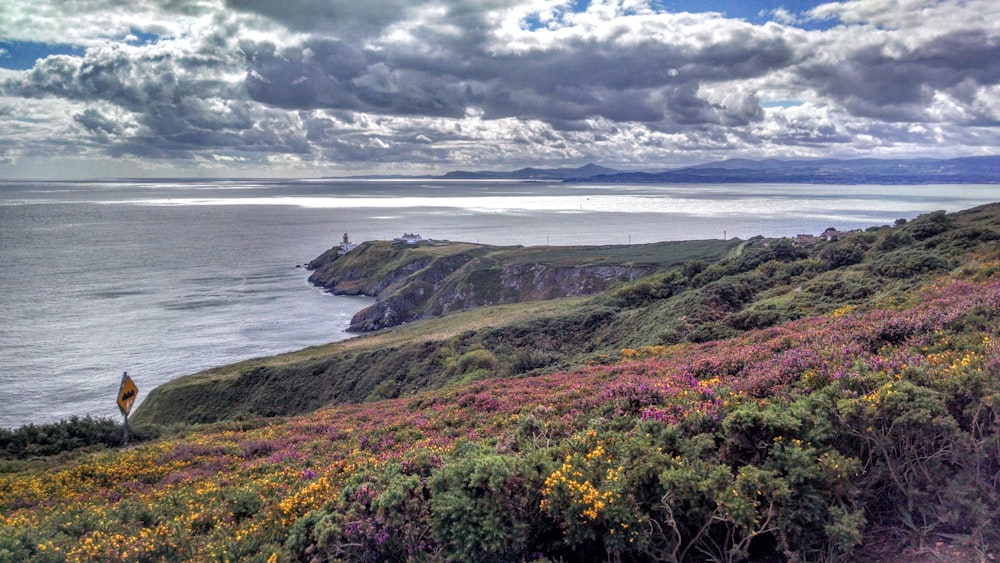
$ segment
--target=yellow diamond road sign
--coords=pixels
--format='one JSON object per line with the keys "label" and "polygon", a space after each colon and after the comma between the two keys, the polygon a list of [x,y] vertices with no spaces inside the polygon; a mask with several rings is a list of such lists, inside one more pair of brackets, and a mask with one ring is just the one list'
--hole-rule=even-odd
{"label": "yellow diamond road sign", "polygon": [[138,392],[138,389],[126,371],[123,375],[118,393],[117,403],[123,415],[127,417],[132,407]]}

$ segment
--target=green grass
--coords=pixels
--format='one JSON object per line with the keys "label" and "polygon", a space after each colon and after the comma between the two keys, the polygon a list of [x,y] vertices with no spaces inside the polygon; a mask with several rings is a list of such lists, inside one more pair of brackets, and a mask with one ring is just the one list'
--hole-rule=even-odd
{"label": "green grass", "polygon": [[[208,370],[174,380],[157,387],[130,418],[135,425],[209,421],[260,415],[284,415],[302,413],[330,403],[362,401],[381,383],[404,375],[430,387],[446,385],[448,380],[428,380],[435,369],[435,362],[419,363],[421,357],[441,355],[446,342],[462,335],[476,335],[499,325],[526,325],[567,318],[587,303],[587,297],[576,297],[556,300],[506,305],[461,311],[444,317],[428,319],[347,340],[270,357],[253,359]],[[405,383],[402,387],[414,393],[419,387]]]}

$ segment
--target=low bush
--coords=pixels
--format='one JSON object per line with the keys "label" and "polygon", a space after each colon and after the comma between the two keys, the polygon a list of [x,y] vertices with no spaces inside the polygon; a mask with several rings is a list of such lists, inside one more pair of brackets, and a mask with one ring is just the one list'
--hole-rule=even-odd
{"label": "low bush", "polygon": [[[671,270],[667,272],[649,275],[632,282],[616,287],[608,292],[609,302],[620,307],[638,307],[655,300],[666,299],[682,292],[685,288],[688,279],[686,275],[676,270]],[[698,267],[691,267],[692,271]]]}
{"label": "low bush", "polygon": [[865,254],[869,247],[860,237],[854,236],[824,245],[818,253],[818,258],[823,262],[827,269],[836,269],[860,263],[864,258]]}
{"label": "low bush", "polygon": [[918,241],[922,241],[942,233],[948,230],[952,227],[952,221],[944,211],[935,211],[921,216],[907,223],[901,228],[913,238]]}
{"label": "low bush", "polygon": [[950,265],[948,261],[935,253],[911,248],[906,248],[890,252],[882,255],[868,264],[868,271],[877,275],[889,278],[905,279],[914,277],[932,272],[950,269]]}
{"label": "low bush", "polygon": [[[75,417],[55,423],[37,425],[31,424],[12,430],[0,428],[0,449],[5,459],[23,459],[40,456],[50,456],[89,446],[101,445],[107,447],[115,447],[123,444],[123,424],[109,418]],[[147,437],[146,433],[141,431],[130,436],[135,442]]]}

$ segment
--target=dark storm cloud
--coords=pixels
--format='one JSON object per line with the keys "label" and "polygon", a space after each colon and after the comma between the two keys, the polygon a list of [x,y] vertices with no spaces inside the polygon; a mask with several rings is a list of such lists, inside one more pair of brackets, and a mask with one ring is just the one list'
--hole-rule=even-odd
{"label": "dark storm cloud", "polygon": [[[971,104],[970,90],[978,86],[1000,85],[1000,37],[987,34],[983,29],[946,34],[913,48],[889,47],[885,45],[870,45],[847,51],[843,59],[832,62],[804,64],[799,71],[800,76],[820,93],[840,103],[853,115],[888,121],[915,122],[935,121],[928,112],[936,94],[943,92],[954,96],[957,101]],[[967,124],[982,120],[995,125],[995,121],[984,115],[974,115]]]}
{"label": "dark storm cloud", "polygon": [[255,101],[287,109],[314,109],[321,108],[373,112],[383,114],[461,117],[468,106],[468,92],[462,85],[428,73],[406,69],[392,69],[372,54],[366,54],[341,41],[318,39],[279,52],[273,44],[245,42],[241,47],[246,54],[247,65],[246,90]]}
{"label": "dark storm cloud", "polygon": [[205,72],[213,67],[224,68],[226,54],[206,49],[198,53],[173,52],[161,49],[154,50],[132,49],[116,45],[108,47],[89,49],[82,57],[52,56],[38,62],[32,70],[4,84],[6,92],[28,97],[54,96],[77,100],[104,100],[134,112],[145,113],[165,111],[172,105],[183,111],[189,99],[221,96],[232,97],[219,82],[205,78]]}
{"label": "dark storm cloud", "polygon": [[280,53],[274,44],[263,42],[257,43],[243,42],[240,47],[245,54],[247,67],[246,88],[250,96],[256,101],[287,109],[313,109],[319,107],[330,107],[356,110],[361,105],[349,88],[350,80],[362,74],[367,64],[364,55],[352,47],[340,41],[316,40],[305,46],[285,49]]}
{"label": "dark storm cloud", "polygon": [[[491,76],[501,76],[513,85],[532,88],[542,93],[549,93],[563,84],[589,85],[624,90],[639,90],[692,82],[736,80],[760,76],[771,70],[787,66],[795,57],[794,50],[782,33],[773,28],[758,28],[732,21],[727,31],[695,44],[685,35],[669,38],[643,39],[639,36],[620,41],[610,41],[601,37],[582,37],[552,43],[543,47],[502,56],[480,53],[469,62],[470,74],[480,69]],[[394,59],[405,65],[405,53]],[[630,34],[639,34],[638,27]]]}
{"label": "dark storm cloud", "polygon": [[418,3],[407,0],[298,0],[294,2],[276,2],[272,0],[226,0],[226,6],[232,9],[259,15],[298,31],[330,33],[335,30],[342,35],[369,36],[378,32],[390,24],[405,19],[408,12]]}
{"label": "dark storm cloud", "polygon": [[135,122],[136,128],[126,137],[121,123],[97,109],[89,108],[72,117],[89,134],[112,143],[107,149],[111,155],[130,154],[149,157],[188,158],[204,149],[290,153],[309,153],[309,147],[283,113],[279,119],[270,118],[245,97],[241,85],[219,79],[217,74],[231,69],[241,58],[214,39],[201,43],[197,52],[161,48],[135,49],[120,46],[90,49],[82,57],[54,56],[39,62],[33,70],[3,84],[4,94],[31,98],[57,97],[89,103],[101,102],[123,108]]}
{"label": "dark storm cloud", "polygon": [[594,116],[620,122],[657,122],[668,119],[688,124],[709,123],[724,125],[745,124],[762,118],[762,110],[751,96],[728,108],[699,97],[698,86],[706,82],[759,77],[773,69],[788,65],[795,56],[794,50],[774,28],[758,31],[745,24],[734,24],[734,29],[713,43],[701,45],[675,44],[652,40],[610,42],[595,38],[580,37],[511,53],[498,53],[487,31],[473,26],[449,35],[430,29],[413,33],[420,37],[420,45],[387,43],[379,48],[362,51],[340,40],[314,39],[281,50],[269,43],[244,43],[242,47],[247,56],[247,91],[254,100],[282,108],[355,110],[396,115],[461,117],[473,108],[488,119],[511,117],[542,120],[554,124],[571,124]]}
{"label": "dark storm cloud", "polygon": [[75,120],[83,126],[89,132],[103,136],[120,133],[122,129],[119,123],[100,112],[92,108],[73,116]]}

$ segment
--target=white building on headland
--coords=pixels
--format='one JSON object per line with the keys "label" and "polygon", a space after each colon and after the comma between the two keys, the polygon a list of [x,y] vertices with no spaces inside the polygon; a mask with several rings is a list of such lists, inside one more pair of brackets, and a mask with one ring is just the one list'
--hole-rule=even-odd
{"label": "white building on headland", "polygon": [[338,255],[343,255],[356,247],[358,245],[349,241],[348,233],[345,232],[343,236],[342,242],[338,251]]}
{"label": "white building on headland", "polygon": [[404,233],[402,237],[398,237],[393,239],[394,242],[403,242],[407,244],[416,244],[423,240],[420,234],[416,234]]}

